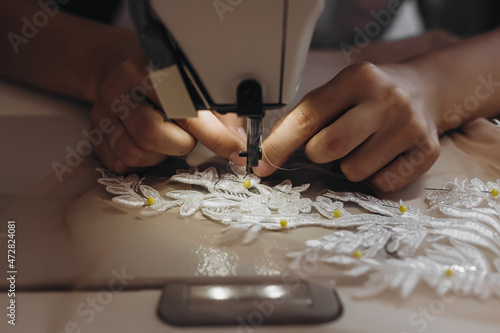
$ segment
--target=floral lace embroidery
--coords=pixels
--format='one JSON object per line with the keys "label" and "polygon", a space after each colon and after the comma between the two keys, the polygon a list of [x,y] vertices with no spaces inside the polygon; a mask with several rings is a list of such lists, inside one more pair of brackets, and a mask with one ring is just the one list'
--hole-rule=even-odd
{"label": "floral lace embroidery", "polygon": [[[191,185],[192,189],[167,191],[163,196],[153,188],[144,184],[137,175],[117,176],[103,169],[98,169],[104,176],[97,181],[106,186],[107,191],[116,195],[112,201],[131,207],[141,207],[140,214],[146,216],[157,214],[174,207],[180,207],[180,214],[187,217],[199,211],[208,218],[226,225],[219,238],[226,241],[241,239],[245,245],[255,240],[260,230],[278,230],[308,226],[317,226],[335,229],[335,231],[320,238],[307,241],[303,250],[288,253],[291,269],[298,269],[306,262],[323,263],[340,268],[347,276],[366,276],[367,280],[363,288],[358,291],[357,296],[370,296],[387,289],[400,289],[403,297],[408,296],[421,281],[434,288],[437,294],[441,295],[449,291],[486,298],[492,295],[500,296],[500,196],[494,196],[491,191],[500,188],[500,181],[484,183],[477,179],[444,183],[442,189],[429,192],[427,196],[430,206],[428,215],[410,207],[402,214],[399,209],[402,203],[379,199],[359,193],[327,191],[313,200],[302,197],[303,192],[309,188],[309,184],[294,187],[289,179],[273,187],[262,184],[256,175],[245,175],[244,169],[232,164],[233,174],[219,175],[214,167],[201,172],[196,169],[189,171],[180,170],[166,182]],[[346,202],[355,203],[368,213],[351,214],[343,207]],[[149,206],[146,202],[151,197],[155,202]],[[287,222],[284,228],[282,220]]]}

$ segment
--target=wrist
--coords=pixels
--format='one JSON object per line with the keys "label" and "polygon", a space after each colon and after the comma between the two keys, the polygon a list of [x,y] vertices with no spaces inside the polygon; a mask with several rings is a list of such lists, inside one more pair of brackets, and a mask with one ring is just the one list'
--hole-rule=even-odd
{"label": "wrist", "polygon": [[416,58],[402,64],[405,69],[405,73],[408,83],[411,87],[411,96],[412,100],[418,103],[426,117],[428,124],[433,126],[439,134],[459,124],[455,123],[451,123],[447,117],[447,99],[445,87],[449,87],[448,77],[443,68],[437,67],[433,61],[428,61],[426,56]]}
{"label": "wrist", "polygon": [[85,99],[91,102],[95,102],[99,94],[100,87],[102,83],[122,62],[138,53],[142,51],[142,49],[137,36],[134,32],[115,27],[108,27],[109,31],[104,37],[92,44],[93,47],[91,52],[95,54],[94,66],[95,70],[90,80],[85,87]]}

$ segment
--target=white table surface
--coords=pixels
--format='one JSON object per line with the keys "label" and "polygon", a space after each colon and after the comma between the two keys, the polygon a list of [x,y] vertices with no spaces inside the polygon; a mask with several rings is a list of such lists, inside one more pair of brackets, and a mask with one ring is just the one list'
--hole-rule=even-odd
{"label": "white table surface", "polygon": [[[65,159],[67,145],[72,147],[83,138],[81,131],[88,126],[88,108],[65,100],[6,82],[0,81],[0,151],[2,158],[0,177],[0,202],[1,232],[5,232],[4,226],[8,219],[17,219],[16,212],[8,209],[16,203],[16,196],[40,182],[51,171],[51,162]],[[344,313],[339,321],[322,325],[283,327],[256,327],[246,331],[271,332],[421,332],[500,332],[500,302],[495,299],[483,301],[467,298],[444,299],[434,296],[432,292],[423,288],[406,300],[390,292],[376,298],[359,300],[350,297],[356,286],[345,283],[337,289],[344,305]],[[97,285],[95,290],[74,292],[68,291],[36,291],[36,280],[31,291],[18,292],[16,297],[17,307],[17,323],[15,327],[7,324],[6,316],[1,311],[0,332],[215,332],[238,332],[237,328],[178,328],[164,325],[156,316],[156,308],[161,290],[131,290],[113,293],[111,300],[90,319],[77,313],[77,309],[90,298],[98,297],[100,291],[106,284]],[[326,81],[342,67],[342,57],[326,52],[317,52],[310,55],[300,94]],[[122,268],[118,261],[108,263],[107,269],[97,281],[105,281],[113,277],[108,267]],[[420,195],[421,183],[408,190],[408,198]],[[0,294],[0,308],[4,309],[8,298],[3,289]],[[53,267],[68,265],[78,267],[78,262],[52,262]],[[18,257],[20,275],[22,273],[22,257]],[[236,246],[235,251],[250,251]],[[21,244],[17,247],[28,247],[30,244]],[[9,211],[10,216],[4,216],[5,211]],[[101,232],[95,228],[96,237]],[[2,253],[6,249],[2,241]],[[34,231],[41,226],[33,226]],[[28,202],[26,208],[31,208]]]}

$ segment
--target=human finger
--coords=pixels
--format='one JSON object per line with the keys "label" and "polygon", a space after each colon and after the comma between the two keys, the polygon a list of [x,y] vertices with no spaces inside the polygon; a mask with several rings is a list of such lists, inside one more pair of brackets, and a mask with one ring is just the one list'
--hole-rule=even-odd
{"label": "human finger", "polygon": [[325,85],[318,88],[307,94],[297,107],[286,116],[279,125],[275,127],[269,136],[264,142],[262,148],[265,153],[266,163],[253,170],[258,176],[266,176],[271,174],[288,159],[292,153],[326,125],[334,121],[347,110],[360,103],[371,94],[381,73],[374,65],[366,62],[359,62],[345,69]]}
{"label": "human finger", "polygon": [[403,154],[399,156],[389,164],[370,178],[370,183],[377,189],[382,192],[393,192],[402,188],[410,183],[428,171],[440,155],[441,148],[437,140],[428,140],[418,142],[410,149]]}
{"label": "human finger", "polygon": [[352,182],[358,182],[368,178],[387,165],[398,156],[406,151],[410,148],[411,143],[394,135],[388,136],[386,132],[377,132],[340,160],[340,167],[343,174]]}
{"label": "human finger", "polygon": [[246,119],[245,117],[241,117],[234,113],[221,114],[217,112],[213,112],[213,113],[225,126],[238,135],[241,136],[242,133],[240,133],[243,128],[244,128]]}
{"label": "human finger", "polygon": [[227,158],[239,164],[244,164],[244,159],[238,157],[238,152],[246,149],[244,140],[229,129],[210,111],[199,111],[197,118],[189,118],[176,120],[179,125],[180,126],[196,138],[208,148],[222,157]]}
{"label": "human finger", "polygon": [[129,115],[123,118],[122,122],[126,130],[137,145],[144,150],[172,156],[180,156],[185,155],[194,149],[196,142],[195,138],[175,123],[170,121],[165,121],[165,117],[160,111],[155,109],[150,103],[142,102],[138,107],[131,111]]}
{"label": "human finger", "polygon": [[377,107],[375,103],[363,103],[347,111],[337,120],[314,135],[306,144],[304,148],[305,155],[313,162],[319,164],[331,162],[344,157],[364,142],[380,128],[384,119],[378,116]]}
{"label": "human finger", "polygon": [[106,168],[113,172],[120,174],[127,172],[127,167],[115,156],[107,141],[103,140],[99,145],[94,146],[97,155]]}
{"label": "human finger", "polygon": [[127,167],[146,167],[156,165],[164,161],[168,155],[152,151],[146,150],[139,146],[127,131],[121,131],[121,135],[117,139],[117,140],[110,143],[110,147],[117,158]]}
{"label": "human finger", "polygon": [[333,119],[338,116],[344,106],[337,103],[330,103],[330,98],[322,94],[315,93],[305,97],[303,101],[282,120],[280,124],[276,126],[262,145],[263,155],[263,163],[259,164],[259,167],[254,168],[254,172],[258,175],[263,177],[272,174],[280,166],[284,163],[293,152],[313,136],[317,132]]}

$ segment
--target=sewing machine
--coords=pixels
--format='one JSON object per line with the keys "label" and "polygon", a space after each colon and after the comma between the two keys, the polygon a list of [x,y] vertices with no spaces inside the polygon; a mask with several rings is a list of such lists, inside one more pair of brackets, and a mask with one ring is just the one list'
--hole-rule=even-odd
{"label": "sewing machine", "polygon": [[240,156],[247,158],[247,172],[257,165],[263,154],[260,148],[262,137],[262,121],[266,110],[280,108],[293,100],[301,75],[313,31],[324,5],[325,0],[129,0],[129,7],[140,39],[156,70],[151,75],[164,112],[169,119],[197,117],[197,110],[209,109],[221,113],[234,112],[247,118],[247,151],[240,152]]}

